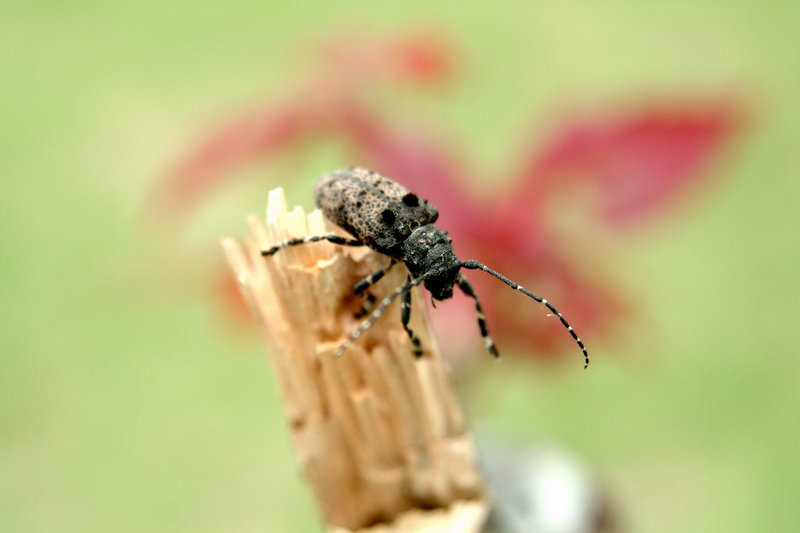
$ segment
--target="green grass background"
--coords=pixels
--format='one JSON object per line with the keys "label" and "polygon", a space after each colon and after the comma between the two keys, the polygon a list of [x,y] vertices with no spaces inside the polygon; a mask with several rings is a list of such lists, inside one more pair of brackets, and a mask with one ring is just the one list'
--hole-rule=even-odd
{"label": "green grass background", "polygon": [[[3,2],[0,6],[0,254],[0,531],[193,531],[317,531],[320,522],[298,473],[282,419],[274,379],[258,339],[227,330],[207,292],[204,265],[219,255],[217,236],[244,233],[243,214],[261,210],[274,177],[233,186],[206,205],[181,246],[158,225],[142,221],[142,202],[166,167],[208,128],[231,111],[280,93],[309,68],[301,50],[341,28],[389,31],[413,27],[441,28],[463,51],[460,83],[447,98],[405,95],[399,109],[429,116],[473,152],[478,165],[499,169],[531,118],[547,118],[571,102],[624,102],[645,95],[672,95],[735,88],[751,106],[750,128],[716,172],[719,182],[667,223],[622,245],[617,266],[640,310],[620,342],[592,345],[595,363],[587,374],[572,367],[555,370],[507,359],[472,385],[469,403],[473,416],[520,443],[545,437],[575,451],[596,469],[633,532],[704,532],[795,531],[800,525],[798,302],[800,126],[800,7],[789,2],[672,2],[656,7],[633,1],[579,4],[559,2],[377,3],[197,2],[167,0],[159,2]],[[290,201],[308,204],[309,179],[338,160],[323,151],[291,171],[310,178],[289,188]]]}

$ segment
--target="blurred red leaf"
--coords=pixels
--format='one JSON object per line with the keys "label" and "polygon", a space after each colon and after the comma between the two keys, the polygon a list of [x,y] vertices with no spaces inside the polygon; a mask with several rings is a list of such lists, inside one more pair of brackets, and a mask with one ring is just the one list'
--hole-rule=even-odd
{"label": "blurred red leaf", "polygon": [[588,113],[563,120],[541,149],[530,151],[516,178],[520,186],[509,192],[508,209],[521,209],[529,197],[545,204],[561,189],[577,183],[588,185],[596,191],[602,209],[599,214],[608,222],[620,226],[634,222],[675,202],[694,183],[703,176],[707,166],[717,157],[724,145],[738,128],[741,115],[739,107],[733,100],[716,99],[705,102],[682,104],[650,105],[634,112]]}
{"label": "blurred red leaf", "polygon": [[209,195],[218,184],[234,175],[231,171],[239,165],[266,157],[275,152],[289,150],[293,145],[306,138],[316,127],[314,115],[310,116],[292,106],[282,109],[271,109],[250,111],[227,123],[214,132],[176,166],[155,194],[158,207],[165,213],[182,214],[195,207],[199,201]]}
{"label": "blurred red leaf", "polygon": [[[367,95],[378,82],[411,82],[426,85],[452,78],[454,55],[438,34],[415,34],[397,37],[344,37],[326,43],[322,48],[322,62],[313,80],[291,91],[291,98],[245,113],[225,124],[194,149],[165,181],[159,195],[181,213],[191,208],[222,182],[236,175],[231,171],[240,165],[294,153],[298,147],[315,139],[332,138],[344,143],[352,158],[342,163],[364,165],[398,180],[436,205],[442,215],[439,225],[451,233],[459,257],[477,259],[529,287],[542,291],[584,336],[607,331],[627,313],[609,256],[588,267],[567,244],[577,236],[555,226],[551,219],[558,214],[574,210],[587,243],[601,222],[610,234],[642,222],[678,202],[692,186],[708,178],[707,170],[740,126],[741,109],[736,102],[722,98],[692,103],[649,104],[635,110],[591,111],[557,119],[542,145],[527,141],[518,167],[500,189],[479,193],[469,187],[471,181],[469,148],[447,146],[420,123],[406,131],[377,110]],[[558,320],[541,320],[542,308],[513,299],[520,296],[490,277],[475,275],[474,281],[500,345],[536,346],[536,354],[547,355],[570,345]],[[564,201],[564,193],[577,194],[583,190],[592,194],[598,209],[587,211],[585,203]],[[234,288],[225,283],[222,298],[230,304]],[[439,317],[440,326],[449,329],[456,326]]]}

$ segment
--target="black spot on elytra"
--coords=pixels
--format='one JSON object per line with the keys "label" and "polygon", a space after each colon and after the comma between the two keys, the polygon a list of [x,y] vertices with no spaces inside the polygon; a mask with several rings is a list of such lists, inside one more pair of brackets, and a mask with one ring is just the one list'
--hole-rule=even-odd
{"label": "black spot on elytra", "polygon": [[387,209],[383,211],[382,211],[381,215],[382,219],[385,224],[390,225],[394,223],[396,219],[396,215],[395,214],[392,210]]}
{"label": "black spot on elytra", "polygon": [[402,200],[405,205],[411,207],[417,207],[419,204],[419,200],[417,196],[412,193],[409,193],[404,196],[403,196]]}

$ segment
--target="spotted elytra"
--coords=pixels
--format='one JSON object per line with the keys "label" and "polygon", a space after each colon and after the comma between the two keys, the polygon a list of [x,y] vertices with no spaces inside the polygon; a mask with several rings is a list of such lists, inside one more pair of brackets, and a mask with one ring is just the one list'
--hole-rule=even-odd
{"label": "spotted elytra", "polygon": [[479,330],[487,350],[496,358],[500,356],[489,334],[483,311],[476,293],[460,269],[480,270],[493,276],[512,288],[542,304],[559,319],[581,349],[587,367],[589,363],[588,353],[583,343],[563,316],[550,302],[475,260],[460,261],[454,253],[451,240],[446,232],[433,225],[439,217],[437,209],[393,180],[363,168],[349,167],[323,175],[314,185],[314,199],[317,206],[330,221],[347,231],[354,238],[348,238],[333,234],[309,236],[291,239],[261,252],[263,256],[270,256],[287,247],[322,241],[345,246],[366,246],[390,258],[387,266],[369,275],[354,286],[354,292],[366,299],[368,304],[373,303],[367,289],[382,278],[398,261],[404,263],[410,273],[406,282],[388,295],[376,308],[369,310],[367,319],[336,349],[335,356],[341,356],[348,347],[377,320],[394,300],[401,297],[401,322],[412,343],[414,355],[420,358],[425,352],[419,339],[409,326],[412,288],[421,284],[430,292],[433,300],[451,299],[455,285],[467,296],[474,300]]}

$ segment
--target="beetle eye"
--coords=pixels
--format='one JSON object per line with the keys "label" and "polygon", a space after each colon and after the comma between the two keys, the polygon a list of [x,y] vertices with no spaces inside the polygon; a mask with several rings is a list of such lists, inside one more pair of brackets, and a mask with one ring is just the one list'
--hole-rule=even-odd
{"label": "beetle eye", "polygon": [[381,214],[382,219],[385,224],[390,225],[394,223],[396,219],[396,216],[394,212],[388,209],[384,210]]}
{"label": "beetle eye", "polygon": [[417,196],[412,193],[409,193],[404,196],[403,196],[402,200],[405,205],[411,207],[417,207],[419,204],[419,200]]}

